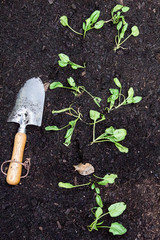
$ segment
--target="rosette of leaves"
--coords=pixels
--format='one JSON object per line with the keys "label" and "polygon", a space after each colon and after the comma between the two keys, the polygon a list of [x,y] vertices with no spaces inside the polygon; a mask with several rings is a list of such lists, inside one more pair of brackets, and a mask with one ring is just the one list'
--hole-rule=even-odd
{"label": "rosette of leaves", "polygon": [[71,59],[66,55],[67,54],[62,53],[58,54],[58,55],[60,59],[59,61],[58,59],[58,63],[60,67],[67,67],[65,66],[70,65],[72,69],[85,68],[86,67],[84,62],[84,66],[79,65],[69,60]]}

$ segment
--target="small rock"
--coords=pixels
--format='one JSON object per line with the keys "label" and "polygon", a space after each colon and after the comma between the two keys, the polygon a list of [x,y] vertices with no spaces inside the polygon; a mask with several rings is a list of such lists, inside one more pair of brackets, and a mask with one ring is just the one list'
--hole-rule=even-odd
{"label": "small rock", "polygon": [[48,0],[49,4],[53,4],[54,0]]}
{"label": "small rock", "polygon": [[72,9],[76,10],[77,8],[75,4],[74,3],[71,5]]}

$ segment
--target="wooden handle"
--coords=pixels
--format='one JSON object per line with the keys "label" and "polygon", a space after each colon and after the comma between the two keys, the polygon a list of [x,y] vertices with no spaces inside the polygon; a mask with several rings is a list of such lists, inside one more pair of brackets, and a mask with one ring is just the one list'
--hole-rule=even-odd
{"label": "wooden handle", "polygon": [[[14,142],[14,146],[11,160],[14,160],[19,162],[22,163],[23,159],[23,155],[26,142],[26,135],[27,134],[18,132],[15,136]],[[7,176],[6,180],[8,184],[13,185],[17,185],[20,181],[20,179],[22,171],[22,165],[18,163],[12,162],[11,162],[9,166],[8,173],[7,171]]]}

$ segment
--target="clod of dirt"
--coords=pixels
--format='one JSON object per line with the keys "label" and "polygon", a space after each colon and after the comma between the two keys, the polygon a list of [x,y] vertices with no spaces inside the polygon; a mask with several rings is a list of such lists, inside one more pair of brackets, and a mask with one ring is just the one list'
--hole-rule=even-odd
{"label": "clod of dirt", "polygon": [[77,165],[74,165],[75,170],[79,172],[80,175],[85,175],[83,176],[89,175],[93,173],[94,173],[94,167],[89,163],[83,164],[81,163]]}
{"label": "clod of dirt", "polygon": [[53,4],[54,0],[48,0],[49,4]]}
{"label": "clod of dirt", "polygon": [[44,85],[45,93],[47,91],[50,85],[50,84],[51,83],[48,82],[44,83]]}

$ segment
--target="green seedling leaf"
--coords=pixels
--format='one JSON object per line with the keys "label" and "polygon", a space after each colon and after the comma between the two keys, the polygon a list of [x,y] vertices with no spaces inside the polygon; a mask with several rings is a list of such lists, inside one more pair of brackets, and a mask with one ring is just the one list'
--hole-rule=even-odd
{"label": "green seedling leaf", "polygon": [[54,82],[50,84],[50,88],[51,90],[54,89],[59,88],[63,88],[63,84],[60,82]]}
{"label": "green seedling leaf", "polygon": [[128,12],[130,8],[126,6],[125,5],[122,9],[121,8],[122,12]]}
{"label": "green seedling leaf", "polygon": [[98,185],[103,185],[104,186],[108,184],[113,184],[114,183],[116,178],[117,178],[119,177],[115,174],[108,174],[104,176],[102,181],[96,183],[100,184]]}
{"label": "green seedling leaf", "polygon": [[77,64],[72,62],[69,62],[70,66],[71,64],[72,69],[85,68],[85,65],[83,66]]}
{"label": "green seedling leaf", "polygon": [[49,131],[53,131],[51,130],[56,131],[62,130],[56,126],[48,126],[44,128],[46,129],[44,130]]}
{"label": "green seedling leaf", "polygon": [[116,129],[113,134],[116,139],[117,142],[124,140],[126,135],[127,135],[127,131],[124,129]]}
{"label": "green seedling leaf", "polygon": [[119,40],[120,42],[122,38],[123,39],[126,31],[128,27],[128,26],[127,22],[123,27],[120,34]]}
{"label": "green seedling leaf", "polygon": [[119,177],[115,174],[106,174],[103,178],[103,179],[108,181],[109,184],[113,184],[114,183],[116,178],[117,178]]}
{"label": "green seedling leaf", "polygon": [[91,189],[94,190],[95,189],[95,185],[94,182],[91,186]]}
{"label": "green seedling leaf", "polygon": [[100,194],[100,190],[97,186],[95,189],[95,190],[97,194]]}
{"label": "green seedling leaf", "polygon": [[141,96],[135,96],[137,97],[133,97],[133,102],[134,104],[139,102],[143,99],[142,98]]}
{"label": "green seedling leaf", "polygon": [[103,211],[101,207],[98,207],[95,213],[95,215],[96,219],[100,217],[103,213]]}
{"label": "green seedling leaf", "polygon": [[119,9],[120,11],[123,7],[123,5],[117,4],[112,10],[111,12],[113,13],[118,11]]}
{"label": "green seedling leaf", "polygon": [[71,134],[69,137],[65,139],[64,145],[67,147],[71,144],[71,140],[72,136]]}
{"label": "green seedling leaf", "polygon": [[97,194],[96,199],[96,201],[99,207],[102,208],[103,208],[103,203],[100,195]]}
{"label": "green seedling leaf", "polygon": [[100,114],[101,115],[98,111],[92,110],[90,110],[90,118],[94,121],[95,121],[100,118]]}
{"label": "green seedling leaf", "polygon": [[133,98],[134,94],[134,91],[132,87],[130,89],[129,87],[128,94],[128,98]]}
{"label": "green seedling leaf", "polygon": [[123,202],[120,202],[110,205],[109,209],[108,207],[109,214],[111,217],[115,217],[119,216],[124,212],[126,208],[126,204]]}
{"label": "green seedling leaf", "polygon": [[128,153],[128,149],[129,148],[125,147],[119,143],[116,142],[115,145],[118,149],[119,151],[124,153]]}
{"label": "green seedling leaf", "polygon": [[76,85],[74,80],[71,76],[70,78],[67,78],[67,80],[70,86],[72,87],[76,87]]}
{"label": "green seedling leaf", "polygon": [[67,183],[59,182],[58,185],[59,187],[64,188],[69,188],[67,189],[71,188],[74,188],[75,186],[69,183]]}
{"label": "green seedling leaf", "polygon": [[69,124],[73,129],[75,127],[77,120],[73,120],[69,122]]}
{"label": "green seedling leaf", "polygon": [[126,233],[127,231],[127,229],[122,225],[117,222],[113,223],[112,223],[110,227],[109,232],[113,233],[113,235],[122,235]]}
{"label": "green seedling leaf", "polygon": [[63,16],[61,17],[60,18],[60,23],[64,26],[68,26],[68,20],[67,16]]}
{"label": "green seedling leaf", "polygon": [[82,27],[84,31],[86,29],[86,25],[84,21],[83,23],[83,26]]}
{"label": "green seedling leaf", "polygon": [[121,29],[122,25],[122,21],[120,21],[117,25],[117,30],[119,31]]}
{"label": "green seedling leaf", "polygon": [[115,78],[113,79],[115,84],[116,84],[117,87],[122,88],[122,86],[118,78]]}
{"label": "green seedling leaf", "polygon": [[59,59],[58,64],[60,67],[65,67],[69,64],[65,62],[64,62],[60,60]]}
{"label": "green seedling leaf", "polygon": [[115,130],[111,125],[109,128],[105,129],[105,133],[108,134],[113,134]]}
{"label": "green seedling leaf", "polygon": [[135,37],[137,37],[139,34],[139,30],[137,26],[133,26],[131,29],[131,34]]}
{"label": "green seedling leaf", "polygon": [[68,129],[64,138],[66,139],[72,135],[74,130],[75,129],[71,127],[71,128]]}
{"label": "green seedling leaf", "polygon": [[59,56],[59,57],[62,62],[67,63],[70,61],[69,57],[65,54],[61,53],[57,55]]}
{"label": "green seedling leaf", "polygon": [[97,10],[93,12],[90,17],[90,22],[93,24],[97,21],[100,15],[100,12],[101,11]]}
{"label": "green seedling leaf", "polygon": [[105,22],[102,20],[101,20],[97,22],[94,26],[95,29],[99,29],[103,27]]}

